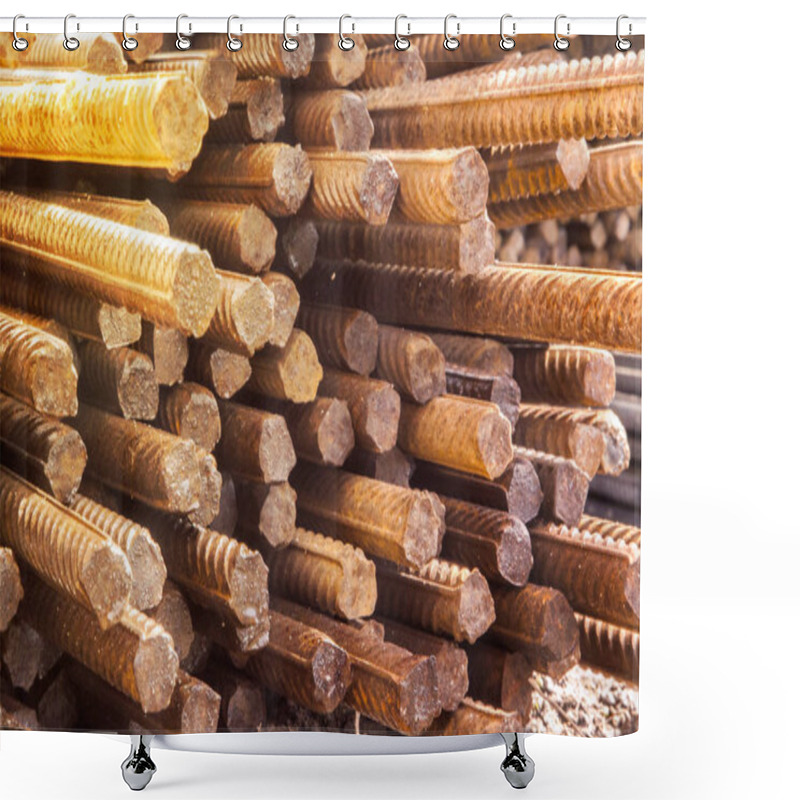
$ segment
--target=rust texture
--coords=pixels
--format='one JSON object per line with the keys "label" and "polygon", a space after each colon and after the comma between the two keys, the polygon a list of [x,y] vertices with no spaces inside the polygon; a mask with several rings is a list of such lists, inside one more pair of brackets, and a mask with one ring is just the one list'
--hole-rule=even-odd
{"label": "rust texture", "polygon": [[317,389],[322,378],[322,371],[313,342],[305,332],[298,329],[294,329],[284,347],[266,346],[251,360],[252,374],[248,386],[252,391],[280,400],[287,400],[297,403],[310,402],[316,398]]}
{"label": "rust texture", "polygon": [[404,51],[398,51],[392,43],[377,47],[371,47],[366,54],[364,73],[353,83],[353,88],[365,90],[390,86],[400,86],[412,83],[419,83],[426,80],[426,66],[419,53],[418,49],[413,44]]}
{"label": "rust texture", "polygon": [[193,342],[189,356],[188,373],[194,379],[212,389],[221,398],[227,399],[233,397],[250,379],[252,372],[252,367],[247,356],[198,342]]}
{"label": "rust texture", "polygon": [[304,304],[298,313],[297,326],[308,333],[312,340],[321,361],[325,364],[344,370],[348,370],[364,376],[370,375],[375,369],[378,353],[378,327],[374,317],[363,311],[332,306]]}
{"label": "rust texture", "polygon": [[638,134],[642,132],[644,52],[534,66],[517,70],[499,70],[471,76],[469,86],[452,80],[368,91],[364,95],[375,129],[374,144],[381,147],[425,148],[467,145],[487,147],[509,144],[537,144],[567,138],[613,138]]}
{"label": "rust texture", "polygon": [[[210,257],[194,245],[132,228],[71,209],[9,192],[0,192],[0,242],[24,253],[35,253],[42,258],[29,262],[29,268],[62,285],[80,291],[85,291],[106,302],[121,305],[152,320],[178,329],[187,334],[200,335],[207,329],[216,305],[219,286]],[[53,241],[52,230],[65,230],[65,235]]]}
{"label": "rust texture", "polygon": [[275,548],[286,546],[293,540],[296,532],[296,492],[288,482],[267,484],[236,480],[236,495],[239,529],[254,546],[260,547],[265,543]]}
{"label": "rust texture", "polygon": [[563,593],[575,611],[638,630],[639,622],[639,591],[640,551],[637,545],[605,537],[598,533],[542,522],[530,526],[534,563],[532,578],[536,583],[553,587]]}
{"label": "rust texture", "polygon": [[502,374],[487,372],[449,363],[446,366],[446,389],[449,394],[481,400],[495,404],[514,428],[518,420],[521,395],[520,387],[514,379]]}
{"label": "rust texture", "polygon": [[513,377],[514,363],[512,352],[503,344],[494,340],[471,336],[463,336],[447,333],[431,332],[430,336],[444,354],[447,362],[490,373],[509,377]]}
{"label": "rust texture", "polygon": [[363,74],[366,64],[367,48],[362,35],[353,33],[349,37],[354,44],[348,51],[339,47],[339,37],[331,34],[318,34],[315,38],[315,50],[309,73],[299,84],[305,88],[316,89],[325,89],[346,87],[358,79]]}
{"label": "rust texture", "polygon": [[321,257],[332,260],[361,260],[372,263],[388,264],[399,263],[408,266],[430,269],[447,269],[465,273],[480,271],[494,259],[495,227],[484,214],[462,224],[442,225],[405,222],[402,217],[394,216],[383,227],[353,222],[318,220],[316,224],[319,236],[318,249]]}
{"label": "rust texture", "polygon": [[239,78],[252,78],[266,76],[278,78],[297,78],[307,74],[310,68],[315,48],[315,38],[313,34],[298,34],[294,36],[299,46],[292,52],[283,48],[283,36],[269,34],[249,34],[245,41],[245,46],[230,55],[231,60],[235,64]]}
{"label": "rust texture", "polygon": [[275,140],[279,130],[285,122],[283,93],[280,80],[268,77],[262,77],[235,81],[228,109],[224,116],[210,124],[207,140],[217,142],[270,142]]}
{"label": "rust texture", "polygon": [[287,110],[287,118],[292,132],[297,140],[306,148],[328,148],[340,151],[361,152],[368,149],[374,132],[374,127],[364,100],[354,92],[329,90],[324,92],[313,92],[298,94],[289,99]]}
{"label": "rust texture", "polygon": [[424,334],[390,326],[380,325],[378,331],[378,353],[376,369],[376,376],[392,383],[401,394],[419,404],[425,404],[434,397],[445,394],[445,362],[443,354],[430,338]]}
{"label": "rust texture", "polygon": [[153,363],[156,380],[159,385],[171,386],[183,381],[185,369],[187,365],[189,356],[189,346],[187,337],[178,330],[144,321],[142,325],[141,337],[135,348],[148,355]]}
{"label": "rust texture", "polygon": [[403,450],[420,459],[492,479],[501,475],[512,461],[511,426],[495,405],[481,401],[449,395],[432,398],[424,407],[408,403],[402,404],[398,437],[398,443]]}
{"label": "rust texture", "polygon": [[213,393],[207,388],[199,384],[190,382],[182,382],[173,387],[161,390],[157,420],[158,425],[169,432],[192,441],[199,447],[208,452],[213,451],[221,436],[221,423],[218,403]]}
{"label": "rust texture", "polygon": [[345,619],[368,617],[374,612],[377,594],[374,564],[366,558],[362,550],[344,542],[299,528],[292,542],[285,548],[273,552],[268,556],[271,590],[278,595]]}
{"label": "rust texture", "polygon": [[70,503],[80,484],[87,461],[86,449],[80,436],[74,429],[50,417],[40,414],[30,407],[0,393],[0,460],[24,478],[53,495],[59,502]]}
{"label": "rust texture", "polygon": [[105,629],[116,623],[124,614],[131,589],[132,575],[126,557],[116,544],[101,535],[92,525],[45,493],[15,475],[4,467],[0,467],[0,510],[2,517],[0,528],[0,544],[8,546],[45,581],[86,608],[87,614],[97,620],[97,625]]}
{"label": "rust texture", "polygon": [[[434,327],[453,331],[511,337],[526,340],[576,344],[635,352],[641,352],[642,277],[636,273],[526,265],[491,265],[474,274],[390,265],[354,264],[320,262],[303,283],[304,297],[315,302],[334,291],[344,304],[370,311],[381,322],[405,325]],[[562,313],[565,307],[572,309],[569,315]]]}
{"label": "rust texture", "polygon": [[302,464],[293,473],[292,480],[298,494],[297,502],[301,521],[306,527],[347,541],[368,553],[419,569],[440,552],[444,531],[444,512],[441,503],[433,493],[406,489],[339,470]]}
{"label": "rust texture", "polygon": [[624,678],[638,683],[639,669],[639,632],[591,617],[576,613],[575,615],[580,635],[581,658],[586,662],[614,672]]}
{"label": "rust texture", "polygon": [[42,68],[60,70],[78,70],[99,75],[113,75],[125,73],[127,69],[125,53],[114,34],[108,33],[82,33],[78,38],[81,44],[76,51],[68,51],[63,46],[63,37],[56,34],[40,34],[24,54],[20,56],[20,63],[31,68]]}
{"label": "rust texture", "polygon": [[459,642],[465,641],[472,643],[489,629],[495,619],[494,603],[487,581],[479,571],[438,559],[431,559],[415,574],[402,571],[390,565],[380,565],[378,569],[378,595],[377,610],[381,614],[438,635],[445,635]]}
{"label": "rust texture", "polygon": [[0,633],[5,632],[15,615],[23,595],[23,590],[18,567],[12,549],[5,547],[0,547]]}
{"label": "rust texture", "polygon": [[61,80],[43,80],[3,85],[0,89],[0,155],[8,157],[80,162],[134,167],[161,168],[176,176],[185,173],[200,150],[202,139],[208,128],[208,117],[204,103],[191,81],[182,74],[91,76],[77,74]]}

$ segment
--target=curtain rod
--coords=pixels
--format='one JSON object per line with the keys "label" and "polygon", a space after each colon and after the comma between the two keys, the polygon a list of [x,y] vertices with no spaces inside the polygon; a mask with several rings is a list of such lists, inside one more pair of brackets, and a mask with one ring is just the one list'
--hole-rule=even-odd
{"label": "curtain rod", "polygon": [[[287,20],[289,33],[374,33],[395,34],[395,28],[403,36],[418,34],[444,34],[445,22],[444,17],[359,17],[347,15],[343,17],[235,17],[230,30],[237,35],[252,33],[282,34]],[[561,35],[617,35],[617,17],[574,17],[559,15],[558,30]],[[500,33],[500,17],[460,17],[451,14],[446,28],[452,36],[480,33]],[[520,17],[505,15],[503,29],[508,36],[553,33],[555,25],[554,17]],[[86,17],[70,15],[69,34],[112,32],[122,32],[122,17]],[[229,18],[180,15],[180,31],[185,35],[196,33],[227,33]],[[177,22],[175,17],[142,17],[130,16],[126,25],[129,36],[138,33],[175,33]],[[65,17],[20,16],[17,21],[17,33],[64,33]],[[622,17],[620,32],[623,36],[641,35],[645,33],[645,17]],[[0,32],[13,32],[14,16],[0,17]]]}

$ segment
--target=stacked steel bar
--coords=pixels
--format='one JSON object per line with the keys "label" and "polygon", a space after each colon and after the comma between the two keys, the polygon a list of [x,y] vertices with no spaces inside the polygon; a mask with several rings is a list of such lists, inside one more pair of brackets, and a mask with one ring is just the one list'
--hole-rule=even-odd
{"label": "stacked steel bar", "polygon": [[[0,157],[7,176],[0,197],[0,390],[0,578],[0,630],[3,636],[2,726],[44,725],[179,732],[321,725],[350,708],[357,728],[456,734],[537,725],[535,681],[584,682],[579,660],[631,682],[638,675],[639,529],[584,515],[590,483],[595,512],[604,483],[618,488],[639,456],[630,398],[616,393],[613,350],[634,354],[641,349],[641,276],[632,272],[559,268],[562,241],[590,258],[613,236],[622,259],[633,206],[641,201],[642,52],[568,62],[536,36],[519,41],[521,53],[506,56],[485,37],[468,38],[458,58],[441,57],[427,38],[403,55],[376,38],[356,36],[352,53],[336,47],[336,37],[303,36],[293,53],[281,47],[281,37],[251,35],[234,55],[219,37],[198,37],[191,55],[152,51],[132,64],[113,36],[88,38],[77,56],[38,36],[26,61],[0,47]],[[534,238],[552,222],[559,239],[544,253]],[[277,718],[269,696],[296,715]]]}

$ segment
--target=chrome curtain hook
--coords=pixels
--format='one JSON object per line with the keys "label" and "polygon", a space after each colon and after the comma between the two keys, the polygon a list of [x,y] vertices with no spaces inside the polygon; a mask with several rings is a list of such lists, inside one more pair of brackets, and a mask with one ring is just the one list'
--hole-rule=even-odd
{"label": "chrome curtain hook", "polygon": [[400,35],[399,32],[399,21],[402,19],[407,19],[407,15],[398,15],[395,19],[395,39],[394,46],[396,50],[401,51],[407,50],[411,44],[409,39]]}
{"label": "chrome curtain hook", "polygon": [[188,14],[179,14],[176,19],[176,41],[175,45],[178,50],[184,51],[189,49],[191,45],[191,40],[182,34],[181,29],[181,21],[188,18]]}
{"label": "chrome curtain hook", "polygon": [[[562,51],[567,50],[570,44],[569,40],[560,36],[558,28],[560,19],[567,19],[567,15],[560,14],[555,17],[554,28],[555,39],[553,47],[558,51]],[[567,36],[570,32],[570,23],[567,21]]]}
{"label": "chrome curtain hook", "polygon": [[64,19],[64,33],[63,46],[66,50],[71,52],[77,50],[80,45],[80,41],[75,37],[70,36],[68,28],[69,20],[76,18],[76,14],[67,14]]}
{"label": "chrome curtain hook", "polygon": [[506,35],[504,31],[504,24],[506,19],[512,19],[512,14],[504,14],[500,20],[500,40],[499,45],[502,50],[509,51],[515,47],[515,41],[512,37],[516,32],[516,24],[512,21],[512,36]]}
{"label": "chrome curtain hook", "polygon": [[236,52],[242,49],[243,44],[242,40],[232,35],[231,29],[233,20],[237,20],[240,18],[235,15],[228,16],[227,29],[227,34],[228,40],[226,44],[227,48],[230,52]]}
{"label": "chrome curtain hook", "polygon": [[284,41],[283,42],[283,47],[286,51],[291,52],[297,49],[299,45],[298,40],[288,34],[288,24],[289,20],[294,20],[297,18],[291,15],[287,15],[284,19],[283,30]]}
{"label": "chrome curtain hook", "polygon": [[[626,15],[621,15],[617,17],[616,28],[616,32],[617,40],[615,45],[618,51],[624,52],[630,49],[633,43],[629,39],[621,37],[620,29],[622,20],[627,20],[630,18]],[[632,29],[630,22],[628,25],[628,32],[630,36]]]}
{"label": "chrome curtain hook", "polygon": [[17,29],[19,19],[25,19],[24,15],[19,14],[14,16],[12,26],[12,31],[13,39],[12,46],[16,51],[21,52],[27,49],[29,45],[29,41],[26,39],[18,36]]}
{"label": "chrome curtain hook", "polygon": [[135,19],[134,15],[130,14],[126,14],[123,18],[122,27],[122,47],[127,51],[134,51],[138,46],[138,39],[127,36],[127,24],[129,19]]}
{"label": "chrome curtain hook", "polygon": [[338,45],[341,50],[346,51],[352,50],[355,46],[355,40],[349,37],[345,37],[343,33],[343,27],[345,19],[353,19],[350,15],[345,14],[340,17],[339,24],[339,40]]}
{"label": "chrome curtain hook", "polygon": [[457,37],[460,31],[460,23],[456,22],[456,37],[450,36],[448,29],[448,24],[451,19],[457,19],[457,14],[448,14],[444,20],[444,38],[443,47],[449,51],[454,51],[461,45]]}

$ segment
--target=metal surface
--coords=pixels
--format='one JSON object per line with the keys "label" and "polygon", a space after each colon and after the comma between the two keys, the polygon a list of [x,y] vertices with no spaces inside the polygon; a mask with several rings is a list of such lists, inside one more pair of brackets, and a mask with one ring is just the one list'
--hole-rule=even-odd
{"label": "metal surface", "polygon": [[133,791],[139,791],[145,788],[149,783],[156,771],[156,766],[150,756],[150,747],[154,737],[150,735],[130,735],[131,747],[129,756],[121,765],[123,780]]}
{"label": "metal surface", "polygon": [[525,789],[535,775],[535,765],[532,759],[527,755],[524,745],[524,734],[514,733],[504,733],[500,735],[505,742],[507,755],[501,764],[501,770],[504,774],[508,782],[514,789]]}

